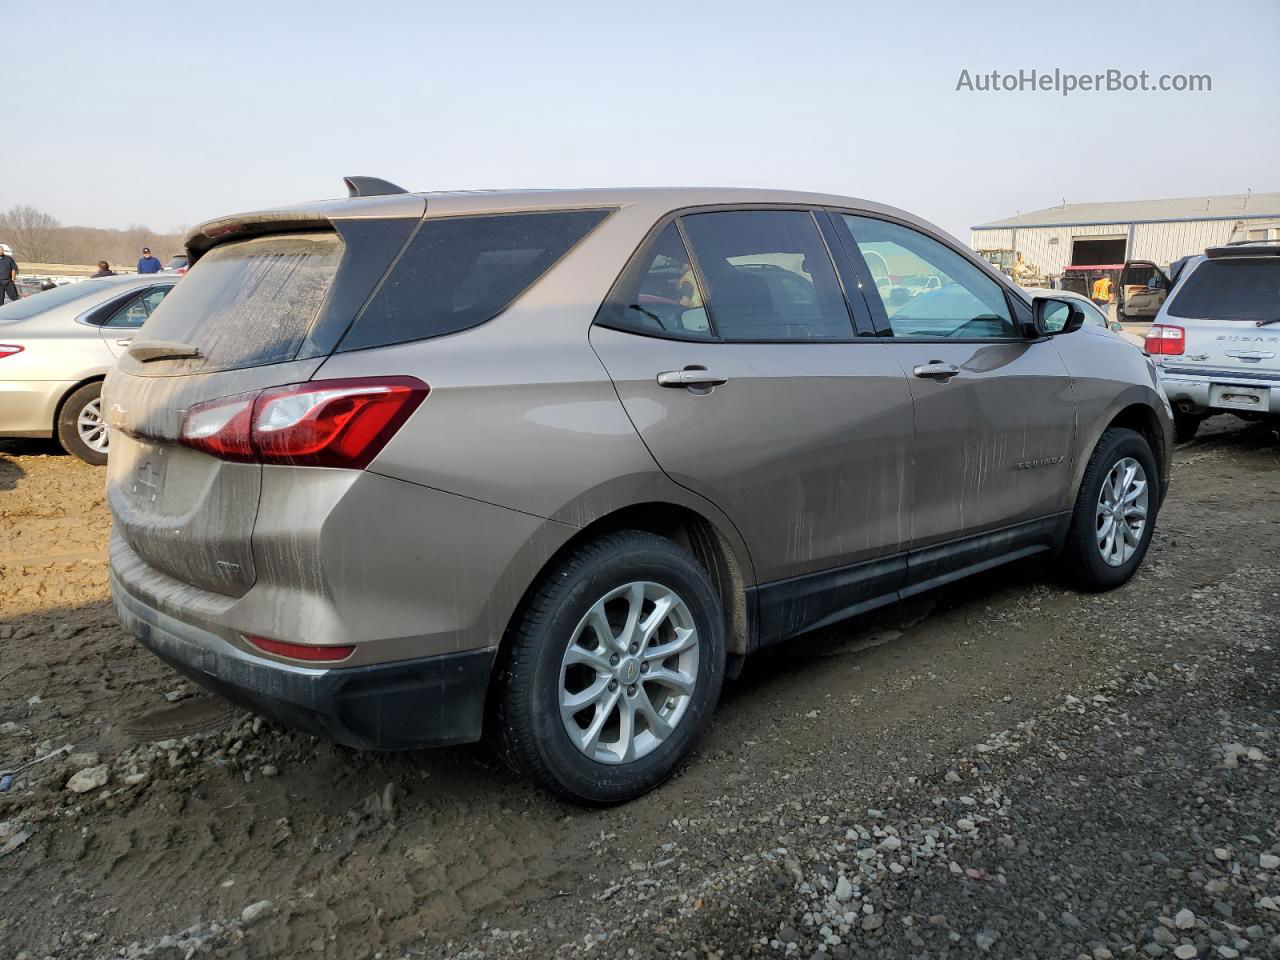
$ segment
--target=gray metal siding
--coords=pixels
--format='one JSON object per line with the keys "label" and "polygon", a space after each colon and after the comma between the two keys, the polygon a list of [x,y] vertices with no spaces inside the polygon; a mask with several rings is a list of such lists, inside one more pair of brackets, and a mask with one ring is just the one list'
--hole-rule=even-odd
{"label": "gray metal siding", "polygon": [[[1114,237],[1128,239],[1126,259],[1147,259],[1164,266],[1185,255],[1202,253],[1206,247],[1224,243],[1229,240],[1238,220],[1198,220],[1163,223],[1117,223],[1042,227],[976,229],[971,231],[970,246],[976,250],[1015,249],[1021,252],[1026,262],[1035,266],[1046,276],[1059,275],[1070,261],[1073,238]],[[1011,246],[1016,233],[1016,247]]]}
{"label": "gray metal siding", "polygon": [[1130,254],[1130,259],[1147,259],[1162,265],[1168,264],[1184,255],[1202,253],[1207,247],[1224,243],[1230,239],[1234,221],[1204,221],[1164,224],[1138,224],[1135,228],[1133,249]]}
{"label": "gray metal siding", "polygon": [[1013,231],[1009,229],[992,229],[988,230],[972,230],[970,244],[971,248],[977,251],[1013,249],[1012,244]]}
{"label": "gray metal siding", "polygon": [[[1021,252],[1026,263],[1035,267],[1045,276],[1059,275],[1070,261],[1073,238],[1128,237],[1129,223],[1110,224],[1069,227],[1019,227],[1016,232],[1017,244],[1016,249]],[[1013,231],[1006,229],[972,231],[970,245],[976,250],[1009,249]],[[987,234],[997,235],[1000,245],[994,244]]]}

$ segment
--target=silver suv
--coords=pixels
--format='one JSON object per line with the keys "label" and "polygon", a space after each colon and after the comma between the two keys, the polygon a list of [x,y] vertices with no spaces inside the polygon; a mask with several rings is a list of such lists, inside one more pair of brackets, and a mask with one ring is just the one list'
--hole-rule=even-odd
{"label": "silver suv", "polygon": [[1142,561],[1168,481],[1171,422],[1150,360],[1063,301],[1027,297],[954,239],[901,210],[845,197],[758,190],[617,190],[409,194],[381,181],[352,180],[352,198],[210,221],[187,237],[193,268],[144,327],[104,387],[113,436],[108,479],[113,594],[121,616],[143,644],[199,683],[264,715],[355,747],[392,749],[494,738],[515,769],[573,801],[601,805],[631,799],[669,777],[706,729],[724,678],[757,650],[1016,558],[1049,553],[1087,590],[1122,585]]}
{"label": "silver suv", "polygon": [[1165,392],[1174,407],[1175,436],[1180,443],[1192,439],[1204,418],[1215,413],[1232,413],[1246,420],[1280,421],[1280,243],[1245,241],[1207,250],[1205,255],[1192,258],[1182,267],[1175,285],[1146,336],[1146,351],[1156,360]]}

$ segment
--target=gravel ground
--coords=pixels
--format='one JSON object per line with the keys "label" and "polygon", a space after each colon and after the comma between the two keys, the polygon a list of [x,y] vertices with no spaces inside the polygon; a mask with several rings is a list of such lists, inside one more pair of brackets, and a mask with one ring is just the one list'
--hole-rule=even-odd
{"label": "gravel ground", "polygon": [[1280,550],[1280,454],[1270,433],[1220,420],[1176,454],[1174,489],[1145,568],[1126,589],[1088,597],[1051,585],[1038,564],[1017,564],[756,660],[726,691],[716,725],[698,755],[671,784],[621,809],[589,812],[562,805],[511,779],[481,747],[397,755],[353,753],[255,720],[190,687],[122,635],[106,603],[101,473],[30,442],[0,445],[0,768],[26,763],[0,801],[0,957],[699,957],[1280,957]]}

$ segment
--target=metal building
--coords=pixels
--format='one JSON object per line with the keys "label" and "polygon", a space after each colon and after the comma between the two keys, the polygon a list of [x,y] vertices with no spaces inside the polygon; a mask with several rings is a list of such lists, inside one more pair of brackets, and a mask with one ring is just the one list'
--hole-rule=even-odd
{"label": "metal building", "polygon": [[1020,252],[1026,273],[1050,278],[1062,274],[1067,266],[1114,265],[1130,260],[1148,260],[1163,267],[1185,255],[1201,253],[1207,247],[1236,239],[1280,239],[1280,193],[1252,193],[1158,200],[1066,204],[972,227],[970,245],[998,266],[1011,268]]}

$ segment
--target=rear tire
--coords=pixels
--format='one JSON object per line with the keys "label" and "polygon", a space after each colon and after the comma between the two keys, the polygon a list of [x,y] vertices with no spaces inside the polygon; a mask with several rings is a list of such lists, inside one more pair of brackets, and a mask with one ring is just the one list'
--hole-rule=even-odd
{"label": "rear tire", "polygon": [[515,771],[569,802],[602,807],[634,799],[667,780],[690,754],[707,727],[719,697],[725,666],[725,626],[717,592],[709,575],[688,552],[667,539],[641,531],[619,531],[578,547],[542,576],[513,631],[501,671],[492,733],[503,756]]}
{"label": "rear tire", "polygon": [[1175,443],[1185,443],[1191,441],[1196,435],[1201,424],[1205,418],[1199,415],[1179,413],[1175,412],[1173,419],[1174,425],[1174,437]]}
{"label": "rear tire", "polygon": [[101,380],[83,385],[71,393],[62,404],[56,424],[56,434],[59,443],[67,452],[92,465],[101,465],[107,463],[107,427],[102,415],[100,398],[102,386]]}
{"label": "rear tire", "polygon": [[1140,566],[1149,547],[1160,503],[1161,487],[1157,463],[1147,440],[1135,431],[1115,427],[1105,432],[1097,444],[1084,473],[1070,525],[1067,540],[1058,561],[1067,579],[1082,589],[1093,591],[1111,590],[1126,583]]}

